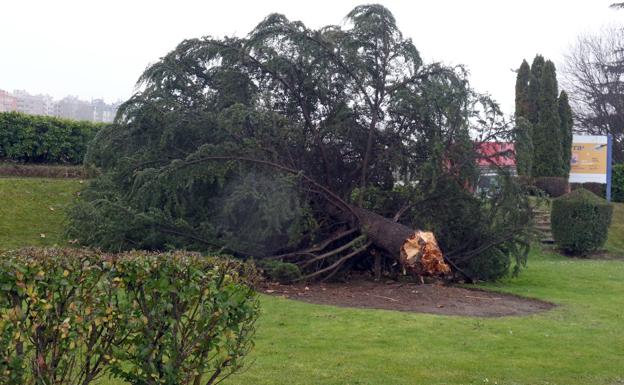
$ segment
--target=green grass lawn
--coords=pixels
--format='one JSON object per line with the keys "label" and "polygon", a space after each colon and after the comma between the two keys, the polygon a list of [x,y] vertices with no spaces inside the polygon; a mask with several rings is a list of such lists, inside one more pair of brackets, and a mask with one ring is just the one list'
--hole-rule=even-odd
{"label": "green grass lawn", "polygon": [[0,178],[0,249],[7,249],[25,246],[49,246],[57,244],[63,244],[64,220],[64,211],[74,195],[82,186],[78,180],[70,179],[7,178]]}
{"label": "green grass lawn", "polygon": [[[548,312],[524,317],[482,318],[432,315],[375,310],[351,309],[309,304],[278,298],[262,296],[263,313],[259,323],[255,349],[249,357],[249,367],[242,373],[227,380],[227,384],[253,385],[270,384],[306,385],[355,384],[561,384],[624,384],[624,261],[571,259],[535,249],[530,256],[528,268],[517,278],[483,286],[492,289],[552,301],[560,306]],[[62,231],[62,209],[80,186],[76,181],[0,179],[1,248],[59,242]],[[614,252],[624,249],[624,205],[619,204],[616,211],[607,249]],[[121,385],[125,383],[102,379],[99,385]],[[58,205],[58,209],[49,214],[49,205]],[[45,239],[38,238],[41,232],[48,234]]]}

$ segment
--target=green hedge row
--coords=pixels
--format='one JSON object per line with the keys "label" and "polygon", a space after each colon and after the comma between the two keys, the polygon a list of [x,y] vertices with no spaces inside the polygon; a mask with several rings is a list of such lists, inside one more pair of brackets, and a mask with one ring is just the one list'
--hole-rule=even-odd
{"label": "green hedge row", "polygon": [[16,112],[0,113],[0,160],[35,163],[59,163],[78,164],[82,163],[88,144],[98,130],[106,124],[83,121],[75,121],[53,117],[29,115]]}
{"label": "green hedge row", "polygon": [[203,257],[197,254],[182,252],[162,254],[135,252],[118,255],[104,255],[94,251],[74,249],[36,249],[32,248],[0,254],[0,385],[76,384],[87,385],[104,375],[112,376],[132,384],[213,384],[240,369],[243,358],[251,348],[257,318],[259,311],[257,297],[250,283],[255,270],[238,262]]}

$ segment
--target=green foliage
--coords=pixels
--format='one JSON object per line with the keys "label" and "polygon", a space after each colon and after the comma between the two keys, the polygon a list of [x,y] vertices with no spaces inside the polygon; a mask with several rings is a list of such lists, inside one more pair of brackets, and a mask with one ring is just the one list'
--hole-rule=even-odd
{"label": "green foliage", "polygon": [[116,262],[113,281],[123,288],[127,306],[125,313],[131,333],[122,345],[115,347],[112,374],[134,385],[170,385],[215,384],[240,369],[243,363],[242,359],[250,351],[255,330],[254,325],[259,313],[258,303],[254,291],[249,285],[253,272],[252,267],[232,262],[225,262],[183,252],[168,254],[146,254],[136,252],[120,256]]}
{"label": "green foliage", "polygon": [[606,241],[613,211],[612,205],[589,191],[581,188],[554,200],[552,204],[551,217],[552,230],[556,244],[565,252],[575,255],[583,255],[589,252],[594,251],[603,246]]}
{"label": "green foliage", "polygon": [[290,177],[281,177],[264,173],[247,173],[240,179],[234,179],[227,182],[220,197],[216,217],[216,229],[225,248],[243,254],[259,256],[268,256],[293,241],[298,241],[304,232],[309,230],[304,205],[301,201],[295,189],[296,185],[296,178]]}
{"label": "green foliage", "polygon": [[0,160],[7,160],[34,163],[62,163],[77,164],[82,163],[89,142],[100,128],[104,126],[103,124],[80,121],[75,121],[43,116],[36,116],[13,112],[0,113]]}
{"label": "green foliage", "polygon": [[540,97],[542,93],[542,84],[543,68],[545,63],[544,56],[537,54],[531,64],[531,68],[529,80],[528,103],[528,119],[534,127],[538,125],[541,108]]}
{"label": "green foliage", "polygon": [[533,133],[533,128],[530,122],[522,116],[521,116],[516,119],[516,124],[514,132],[514,137],[516,160],[516,166],[518,175],[529,177],[531,176],[534,153],[534,148],[532,139]]}
{"label": "green foliage", "polygon": [[568,97],[566,92],[562,90],[559,96],[558,102],[558,106],[560,122],[560,132],[562,152],[561,156],[563,172],[562,176],[568,178],[571,166],[571,157],[573,134],[572,130],[573,128],[573,121],[572,110],[569,103]]}
{"label": "green foliage", "polygon": [[426,204],[417,205],[412,209],[413,227],[432,229],[445,256],[471,280],[496,280],[507,275],[511,271],[515,276],[525,264],[530,244],[531,211],[526,191],[508,175],[501,173],[494,185],[480,195],[476,195],[452,180],[440,180],[435,189],[423,200]]}
{"label": "green foliage", "polygon": [[[93,252],[73,250],[37,249],[24,249],[20,251],[4,253],[0,259],[1,324],[4,328],[2,345],[13,344],[7,349],[3,349],[4,356],[1,363],[0,382],[4,384],[88,384],[101,374],[111,357],[113,346],[121,344],[128,330],[123,313],[119,309],[119,294],[109,281],[110,262]],[[27,370],[23,371],[18,367],[19,363]]]}
{"label": "green foliage", "polygon": [[526,60],[523,60],[518,70],[517,74],[515,90],[515,115],[516,119],[522,117],[529,120],[530,107],[529,102],[529,83],[531,74],[529,65]]}
{"label": "green foliage", "polygon": [[[555,66],[550,60],[546,60],[540,55],[536,55],[529,73],[528,64],[524,60],[518,72],[516,86],[516,141],[518,161],[518,171],[520,175],[540,177],[567,177],[570,169],[570,163],[573,125],[572,114],[567,95],[563,90],[559,95]],[[531,172],[526,173],[526,164],[530,164]],[[530,137],[531,146],[528,145],[527,132]],[[528,121],[518,121],[525,117]]]}
{"label": "green foliage", "polygon": [[266,276],[272,281],[286,284],[294,282],[302,277],[301,271],[296,264],[284,262],[276,260],[259,260],[258,265]]}
{"label": "green foliage", "polygon": [[[347,204],[365,205],[367,191],[379,192],[380,201],[373,204],[373,210],[389,217],[435,190],[439,180],[451,180],[458,185],[473,186],[479,174],[475,164],[477,156],[471,134],[497,141],[508,141],[512,134],[496,102],[470,88],[467,71],[462,66],[425,65],[412,41],[403,37],[392,14],[381,5],[358,6],[348,14],[345,27],[329,26],[314,30],[278,14],[269,15],[244,38],[202,38],[182,41],[173,51],[148,68],[139,80],[140,91],[120,107],[118,122],[99,131],[87,152],[86,163],[99,168],[103,175],[84,192],[70,216],[70,235],[86,244],[114,250],[183,248],[203,251],[223,248],[234,254],[261,257],[276,252],[305,248],[335,232],[339,210],[351,215]],[[489,197],[482,197],[478,205],[487,206]],[[414,219],[409,212],[403,219],[406,223]],[[405,188],[401,194],[394,193],[398,185]],[[525,225],[516,222],[517,231],[523,231]]]}
{"label": "green foliage", "polygon": [[68,249],[23,249],[2,254],[0,260],[0,383],[5,384],[47,384],[52,385],[79,384],[88,385],[109,371],[133,384],[192,384],[202,379],[204,384],[211,384],[239,370],[242,358],[251,348],[258,305],[250,285],[254,273],[249,266],[183,252],[171,254],[149,254],[138,252],[114,256],[86,250]]}
{"label": "green foliage", "polygon": [[624,202],[624,164],[618,164],[613,166],[612,171],[612,185],[611,183],[612,191],[612,200],[616,202]]}
{"label": "green foliage", "polygon": [[558,103],[558,90],[555,67],[549,59],[544,64],[540,81],[540,92],[538,102],[539,108],[538,121],[533,130],[534,159],[533,164],[533,176],[538,177],[544,176],[548,177],[557,176],[562,176],[563,170],[561,126],[560,121]]}

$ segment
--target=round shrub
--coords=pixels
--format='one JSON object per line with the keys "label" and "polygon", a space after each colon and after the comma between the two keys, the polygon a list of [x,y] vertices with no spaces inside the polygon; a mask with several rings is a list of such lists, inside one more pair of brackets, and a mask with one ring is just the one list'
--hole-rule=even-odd
{"label": "round shrub", "polygon": [[569,192],[570,192],[570,185],[568,182],[567,178],[559,177],[537,177],[534,181],[535,186],[541,190],[547,193],[549,196],[554,198],[559,197]]}
{"label": "round shrub", "polygon": [[552,232],[556,245],[565,252],[574,255],[582,255],[595,250],[603,246],[607,238],[608,230],[611,220],[613,208],[611,204],[586,189],[580,188],[553,201],[551,215]]}
{"label": "round shrub", "polygon": [[292,263],[290,263],[272,260],[259,261],[259,265],[263,271],[265,276],[271,280],[281,283],[291,283],[301,278],[302,274],[298,266]]}

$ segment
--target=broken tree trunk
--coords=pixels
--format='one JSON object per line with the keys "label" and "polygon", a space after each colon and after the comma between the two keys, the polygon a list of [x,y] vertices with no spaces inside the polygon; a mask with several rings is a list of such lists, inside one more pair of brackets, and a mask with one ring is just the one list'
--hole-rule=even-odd
{"label": "broken tree trunk", "polygon": [[450,273],[450,267],[444,260],[444,258],[433,233],[415,230],[370,211],[356,207],[352,207],[352,211],[357,215],[360,229],[374,245],[384,250],[391,257],[396,259],[405,270],[420,277],[427,275],[432,276],[444,276]]}

